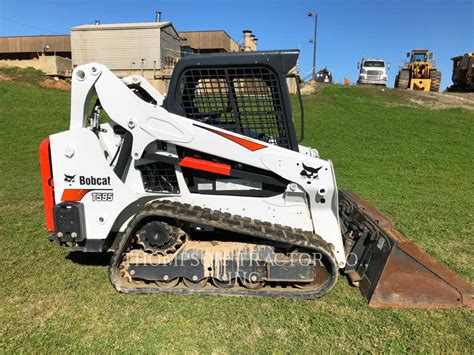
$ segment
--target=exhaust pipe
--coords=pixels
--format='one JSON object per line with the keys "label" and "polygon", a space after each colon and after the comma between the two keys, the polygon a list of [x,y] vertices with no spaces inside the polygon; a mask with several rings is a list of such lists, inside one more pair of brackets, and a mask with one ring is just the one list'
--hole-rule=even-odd
{"label": "exhaust pipe", "polygon": [[361,293],[368,301],[370,306],[377,307],[406,308],[446,308],[463,307],[474,308],[474,289],[464,280],[444,265],[411,242],[395,229],[393,222],[356,194],[347,190],[339,190],[339,212],[343,237],[348,253],[348,262],[344,271],[354,285],[359,287]]}
{"label": "exhaust pipe", "polygon": [[247,52],[252,51],[252,42],[251,37],[252,31],[250,30],[243,30],[243,40],[244,38],[243,47],[243,51]]}

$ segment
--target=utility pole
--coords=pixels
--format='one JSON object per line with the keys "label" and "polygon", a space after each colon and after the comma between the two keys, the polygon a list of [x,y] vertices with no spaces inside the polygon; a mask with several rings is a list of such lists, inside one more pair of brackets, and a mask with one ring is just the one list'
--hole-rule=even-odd
{"label": "utility pole", "polygon": [[310,40],[310,44],[312,41],[313,45],[313,57],[312,74],[312,78],[315,82],[316,78],[316,45],[317,31],[317,27],[318,15],[311,12],[308,12],[307,15],[308,17],[312,17],[314,20],[314,36],[312,40]]}

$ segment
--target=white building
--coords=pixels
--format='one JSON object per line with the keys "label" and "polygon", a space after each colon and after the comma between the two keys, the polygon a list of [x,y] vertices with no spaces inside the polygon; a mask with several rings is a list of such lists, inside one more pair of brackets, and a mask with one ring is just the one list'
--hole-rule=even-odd
{"label": "white building", "polygon": [[73,67],[91,62],[97,62],[106,66],[119,76],[126,76],[134,74],[141,74],[162,92],[166,92],[170,76],[175,64],[180,60],[180,41],[179,36],[171,22],[150,22],[146,23],[108,24],[83,25],[71,28],[71,39],[72,61]]}

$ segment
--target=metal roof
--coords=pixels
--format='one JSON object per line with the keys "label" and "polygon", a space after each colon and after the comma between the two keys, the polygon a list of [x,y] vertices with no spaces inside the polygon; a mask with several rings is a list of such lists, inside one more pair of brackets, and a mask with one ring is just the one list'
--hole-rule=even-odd
{"label": "metal roof", "polygon": [[70,31],[85,30],[99,30],[122,29],[131,29],[154,28],[161,28],[172,24],[169,20],[168,22],[151,22],[133,23],[111,24],[99,24],[97,25],[93,24],[76,26],[71,28]]}

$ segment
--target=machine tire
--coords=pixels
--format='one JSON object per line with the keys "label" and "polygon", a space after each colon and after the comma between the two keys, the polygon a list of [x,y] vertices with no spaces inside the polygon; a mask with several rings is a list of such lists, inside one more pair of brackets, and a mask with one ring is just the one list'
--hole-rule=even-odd
{"label": "machine tire", "polygon": [[410,71],[407,69],[401,69],[398,74],[397,76],[396,83],[396,88],[406,90],[408,87],[409,89],[410,77]]}
{"label": "machine tire", "polygon": [[397,74],[395,78],[394,87],[394,88],[398,88],[399,84],[399,75]]}
{"label": "machine tire", "polygon": [[441,82],[441,72],[437,70],[431,70],[430,73],[431,82],[430,91],[434,92],[438,92],[440,88]]}

